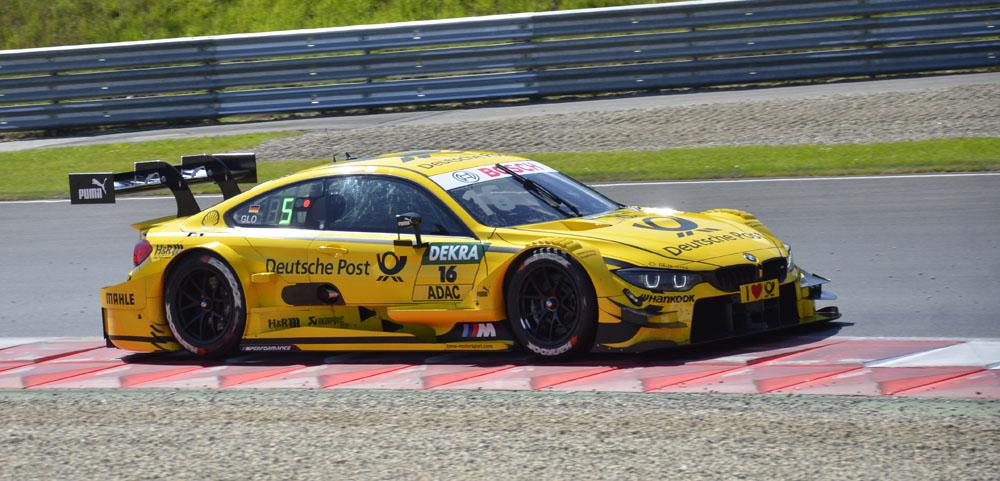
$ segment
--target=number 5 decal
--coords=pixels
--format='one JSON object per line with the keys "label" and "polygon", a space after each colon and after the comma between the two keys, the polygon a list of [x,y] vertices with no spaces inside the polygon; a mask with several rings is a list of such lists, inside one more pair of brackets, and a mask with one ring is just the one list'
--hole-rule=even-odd
{"label": "number 5 decal", "polygon": [[293,215],[293,210],[291,205],[295,199],[294,197],[287,197],[282,200],[282,205],[281,210],[282,214],[281,218],[278,223],[280,225],[290,225]]}

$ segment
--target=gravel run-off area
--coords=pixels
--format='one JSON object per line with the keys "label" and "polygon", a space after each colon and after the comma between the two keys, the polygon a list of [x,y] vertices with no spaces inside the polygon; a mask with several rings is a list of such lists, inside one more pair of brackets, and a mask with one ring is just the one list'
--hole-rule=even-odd
{"label": "gravel run-off area", "polygon": [[0,392],[0,478],[21,480],[78,479],[528,479],[770,479],[915,480],[996,479],[1000,469],[1000,402],[851,397],[565,393],[334,391],[162,391],[158,390],[52,391],[6,391]]}
{"label": "gravel run-off area", "polygon": [[330,158],[333,153],[364,155],[428,148],[514,152],[650,150],[677,147],[768,144],[822,144],[882,142],[940,138],[996,136],[1000,134],[1000,83],[931,88],[913,91],[825,95],[814,98],[776,99],[567,114],[550,114],[499,120],[392,125],[348,130],[316,130],[297,136],[269,141],[255,149],[261,160]]}

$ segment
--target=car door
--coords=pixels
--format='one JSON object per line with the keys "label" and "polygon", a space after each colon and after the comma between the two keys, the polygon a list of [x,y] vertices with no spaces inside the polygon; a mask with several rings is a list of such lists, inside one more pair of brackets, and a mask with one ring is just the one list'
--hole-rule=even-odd
{"label": "car door", "polygon": [[[453,303],[462,301],[469,295],[484,259],[485,247],[447,207],[424,188],[408,180],[384,175],[359,174],[331,177],[326,186],[326,220],[324,228],[310,246],[310,256],[329,260],[336,265],[332,273],[325,272],[314,277],[314,282],[329,282],[336,285],[347,305],[396,305],[412,303]],[[421,215],[422,245],[416,246],[413,230],[398,233],[395,216],[413,212]]]}
{"label": "car door", "polygon": [[314,179],[277,188],[242,204],[229,212],[229,224],[244,238],[258,255],[257,259],[261,264],[253,272],[274,274],[273,281],[255,284],[255,288],[264,295],[261,305],[270,306],[281,305],[281,295],[285,287],[309,282],[311,275],[327,269],[326,261],[309,255],[309,248],[322,225],[321,212],[314,208],[314,203],[323,199],[324,179]]}

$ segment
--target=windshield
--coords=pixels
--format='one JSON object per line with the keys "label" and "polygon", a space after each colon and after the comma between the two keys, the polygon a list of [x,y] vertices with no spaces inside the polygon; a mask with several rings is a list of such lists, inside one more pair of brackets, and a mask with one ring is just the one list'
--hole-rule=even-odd
{"label": "windshield", "polygon": [[621,206],[592,189],[552,169],[532,161],[502,164],[552,194],[567,205],[554,202],[536,189],[532,189],[517,178],[503,173],[491,166],[449,173],[449,182],[439,182],[462,207],[481,224],[493,227],[505,227],[537,223],[575,217],[574,209],[582,216],[592,215],[616,209]]}

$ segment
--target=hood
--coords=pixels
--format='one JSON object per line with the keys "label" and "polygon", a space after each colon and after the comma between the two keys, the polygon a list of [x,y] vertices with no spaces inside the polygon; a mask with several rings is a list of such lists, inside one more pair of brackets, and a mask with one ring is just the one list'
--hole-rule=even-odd
{"label": "hood", "polygon": [[[666,261],[677,266],[696,261],[712,264],[711,260],[739,254],[769,250],[775,255],[781,254],[775,242],[760,232],[734,219],[709,214],[667,211],[659,209],[642,209],[626,208],[596,216],[563,220],[522,226],[511,229],[520,232],[555,236],[575,238],[590,244],[600,244],[604,256],[620,258],[641,265],[648,265],[652,262],[661,263]],[[758,255],[764,259],[773,255]]]}

